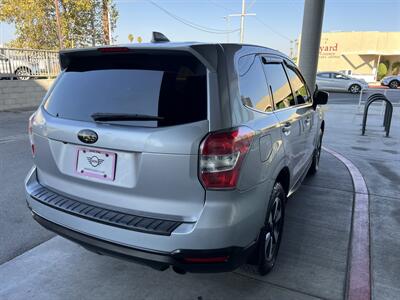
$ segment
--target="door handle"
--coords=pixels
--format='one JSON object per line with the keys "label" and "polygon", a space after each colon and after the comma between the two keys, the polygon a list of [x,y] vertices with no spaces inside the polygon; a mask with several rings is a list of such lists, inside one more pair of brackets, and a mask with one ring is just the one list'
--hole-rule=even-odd
{"label": "door handle", "polygon": [[311,118],[310,117],[306,117],[305,121],[304,121],[307,126],[310,125],[311,121]]}
{"label": "door handle", "polygon": [[291,131],[290,132],[291,127],[291,123],[289,122],[285,122],[283,126],[282,130],[285,135],[289,135]]}

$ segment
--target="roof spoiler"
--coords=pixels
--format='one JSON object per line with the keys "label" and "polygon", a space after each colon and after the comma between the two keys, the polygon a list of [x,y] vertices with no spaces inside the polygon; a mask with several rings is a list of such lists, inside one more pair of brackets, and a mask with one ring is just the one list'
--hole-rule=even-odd
{"label": "roof spoiler", "polygon": [[159,43],[170,42],[170,40],[163,34],[159,32],[152,32],[152,38],[151,42],[154,43]]}

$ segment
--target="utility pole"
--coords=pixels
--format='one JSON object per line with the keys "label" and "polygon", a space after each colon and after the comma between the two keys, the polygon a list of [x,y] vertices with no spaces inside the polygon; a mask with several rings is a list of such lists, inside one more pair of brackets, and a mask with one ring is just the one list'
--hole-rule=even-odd
{"label": "utility pole", "polygon": [[59,8],[59,0],[54,0],[55,9],[56,17],[57,26],[57,30],[59,41],[60,49],[63,49],[63,39],[62,35],[61,24]]}
{"label": "utility pole", "polygon": [[294,41],[292,40],[290,40],[290,58],[293,59],[293,45]]}
{"label": "utility pole", "polygon": [[240,43],[243,43],[244,41],[244,18],[247,16],[254,16],[257,14],[253,13],[248,13],[247,15],[245,5],[245,0],[242,0],[242,9],[241,14],[230,14],[229,17],[239,17],[241,18],[240,31]]}

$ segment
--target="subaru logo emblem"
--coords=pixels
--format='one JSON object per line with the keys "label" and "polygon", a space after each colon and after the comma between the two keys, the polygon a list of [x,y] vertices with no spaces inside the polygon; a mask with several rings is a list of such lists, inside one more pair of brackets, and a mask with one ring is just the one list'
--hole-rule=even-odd
{"label": "subaru logo emblem", "polygon": [[78,138],[81,142],[89,144],[93,144],[94,143],[98,140],[98,136],[97,133],[92,130],[85,129],[78,132]]}

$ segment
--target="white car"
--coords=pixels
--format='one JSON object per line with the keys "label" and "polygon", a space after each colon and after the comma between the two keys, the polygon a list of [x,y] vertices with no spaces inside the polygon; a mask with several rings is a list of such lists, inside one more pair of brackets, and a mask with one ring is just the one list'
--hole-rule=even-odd
{"label": "white car", "polygon": [[382,79],[381,81],[381,85],[384,86],[388,86],[389,88],[396,89],[400,86],[400,74],[397,75],[387,76]]}
{"label": "white car", "polygon": [[39,63],[32,63],[19,59],[14,59],[10,58],[3,54],[0,54],[0,79],[6,78],[15,77],[20,80],[28,80],[33,75],[38,74],[39,70]]}
{"label": "white car", "polygon": [[368,88],[368,84],[365,80],[356,78],[337,72],[317,72],[316,82],[318,89],[322,90],[331,91],[342,91],[349,92],[353,94],[357,94],[363,89]]}

